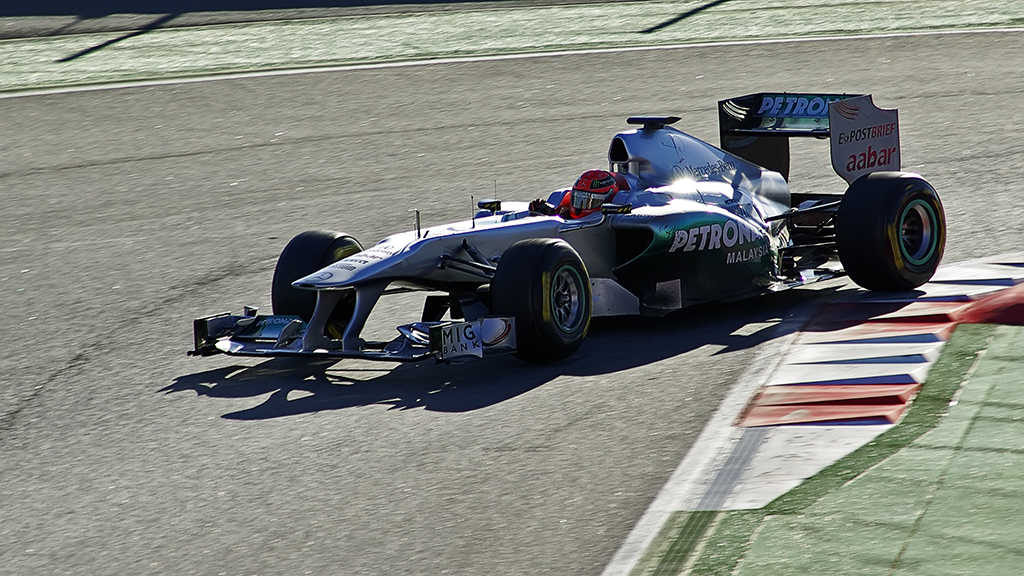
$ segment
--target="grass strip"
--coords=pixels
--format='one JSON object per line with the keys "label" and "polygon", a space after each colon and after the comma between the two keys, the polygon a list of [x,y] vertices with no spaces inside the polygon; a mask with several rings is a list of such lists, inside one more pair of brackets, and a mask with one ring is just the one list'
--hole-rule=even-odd
{"label": "grass strip", "polygon": [[761,509],[724,512],[720,522],[711,534],[704,534],[717,512],[679,512],[668,522],[652,553],[643,557],[632,575],[678,574],[699,542],[706,538],[705,546],[688,573],[693,576],[725,576],[733,574],[766,519],[771,516],[800,514],[805,509],[905,447],[930,430],[936,427],[947,413],[950,400],[962,384],[967,373],[978,357],[978,353],[987,347],[996,325],[959,325],[929,373],[928,379],[901,422],[869,443],[836,462]]}
{"label": "grass strip", "polygon": [[677,574],[698,545],[719,511],[696,511],[694,512],[675,512],[660,532],[659,537],[649,549],[647,562],[641,561],[630,576],[669,576]]}
{"label": "grass strip", "polygon": [[1021,25],[1024,0],[973,0],[968,3],[952,0],[863,0],[837,3],[824,0],[756,0],[732,1],[681,0],[669,1],[575,3],[508,8],[496,3],[485,8],[324,18],[294,21],[270,21],[169,28],[179,17],[167,14],[130,31],[38,36],[0,41],[0,92],[225,74],[462,57],[625,47],[645,47],[728,41],[954,30],[981,30]]}

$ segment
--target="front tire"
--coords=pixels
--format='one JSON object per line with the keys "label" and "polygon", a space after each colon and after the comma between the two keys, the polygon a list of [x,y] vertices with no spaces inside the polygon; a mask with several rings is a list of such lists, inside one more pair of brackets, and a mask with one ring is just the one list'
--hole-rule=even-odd
{"label": "front tire", "polygon": [[836,232],[839,257],[846,271],[858,285],[873,290],[894,291],[911,290],[925,283],[932,277],[942,258],[946,239],[945,217],[941,201],[933,187],[917,175],[898,172],[876,172],[858,178],[848,189],[842,200],[836,216]]}
{"label": "front tire", "polygon": [[589,328],[591,316],[591,289],[589,276],[579,255],[566,242],[556,239],[532,239],[516,242],[505,251],[500,260],[490,288],[491,310],[496,315],[514,317],[517,331],[517,357],[529,361],[540,362],[560,360],[568,357],[578,350]]}
{"label": "front tire", "polygon": [[[309,322],[316,307],[317,291],[296,289],[291,283],[355,253],[362,251],[362,247],[355,238],[338,232],[315,230],[298,234],[286,245],[277,262],[272,283],[272,308],[275,315],[296,315]],[[355,302],[355,290],[348,290],[335,309],[327,325],[327,330],[334,338],[341,338],[341,332],[353,314]]]}

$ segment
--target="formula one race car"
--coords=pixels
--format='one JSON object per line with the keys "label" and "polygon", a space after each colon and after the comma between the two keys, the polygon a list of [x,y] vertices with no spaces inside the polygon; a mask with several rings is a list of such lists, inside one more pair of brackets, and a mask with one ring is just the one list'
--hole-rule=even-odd
{"label": "formula one race car", "polygon": [[[909,290],[929,280],[939,263],[946,243],[944,211],[936,191],[918,175],[900,172],[897,111],[877,109],[868,95],[762,93],[719,101],[721,149],[670,127],[680,118],[661,116],[633,117],[626,121],[638,128],[614,135],[608,153],[611,192],[604,198],[579,190],[558,190],[542,203],[481,201],[475,219],[421,229],[417,212],[416,229],[389,236],[366,250],[352,237],[338,232],[307,231],[291,239],[276,264],[272,287],[273,315],[261,315],[248,306],[241,315],[221,314],[194,321],[194,355],[313,356],[409,361],[433,358],[444,362],[511,353],[529,361],[551,361],[570,357],[582,344],[593,316],[663,315],[690,305],[736,300],[847,274],[860,286],[874,290]],[[844,194],[795,194],[788,187],[789,137],[830,138],[833,168],[850,184]],[[368,316],[382,295],[409,291],[428,291],[419,320],[397,327],[399,335],[389,342],[369,342],[360,337]]]}

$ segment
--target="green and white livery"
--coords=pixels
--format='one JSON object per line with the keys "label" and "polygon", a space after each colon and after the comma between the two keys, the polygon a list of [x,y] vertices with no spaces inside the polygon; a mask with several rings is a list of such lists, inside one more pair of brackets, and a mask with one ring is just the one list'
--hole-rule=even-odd
{"label": "green and white livery", "polygon": [[[828,94],[754,94],[719,102],[721,141],[717,147],[673,128],[679,117],[639,116],[626,120],[633,128],[614,135],[608,151],[609,166],[619,191],[595,213],[571,220],[521,201],[483,200],[474,219],[400,232],[364,249],[354,238],[338,232],[315,231],[300,233],[285,247],[275,270],[272,293],[274,315],[262,316],[249,307],[242,315],[222,314],[195,320],[193,354],[336,356],[398,361],[474,359],[511,352],[530,362],[566,359],[582,345],[592,317],[623,315],[659,316],[696,304],[731,301],[847,274],[864,287],[877,290],[910,290],[929,280],[943,255],[946,220],[936,191],[918,175],[900,172],[897,112],[877,109],[869,96]],[[843,193],[792,194],[788,187],[789,139],[793,137],[829,138],[837,172],[850,183]],[[418,319],[397,327],[399,335],[389,342],[369,342],[360,337],[367,318],[382,296],[412,290],[426,295]],[[551,193],[547,204],[557,206],[567,189]]]}

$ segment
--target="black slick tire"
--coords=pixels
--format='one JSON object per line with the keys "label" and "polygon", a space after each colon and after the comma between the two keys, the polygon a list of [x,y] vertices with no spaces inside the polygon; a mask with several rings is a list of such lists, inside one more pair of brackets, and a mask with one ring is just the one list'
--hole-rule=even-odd
{"label": "black slick tire", "polygon": [[591,316],[591,288],[589,276],[581,259],[573,248],[561,239],[531,239],[516,242],[505,251],[500,260],[490,286],[491,310],[494,315],[514,317],[516,326],[517,357],[526,361],[539,362],[555,361],[569,357],[578,350],[588,332]]}
{"label": "black slick tire", "polygon": [[[352,254],[362,251],[362,247],[353,237],[337,232],[315,230],[303,232],[291,239],[278,258],[272,283],[272,306],[274,314],[299,316],[308,323],[312,317],[316,302],[316,291],[297,289],[291,285],[294,281],[317,271]],[[351,289],[337,306],[326,327],[333,337],[340,338],[340,330],[352,316],[355,302],[355,294]]]}
{"label": "black slick tire", "polygon": [[946,239],[945,217],[941,201],[933,187],[917,175],[899,172],[876,172],[859,178],[851,184],[844,196],[837,212],[835,224],[839,257],[847,273],[858,285],[872,290],[893,291],[911,290],[925,283],[932,277],[942,258]]}

